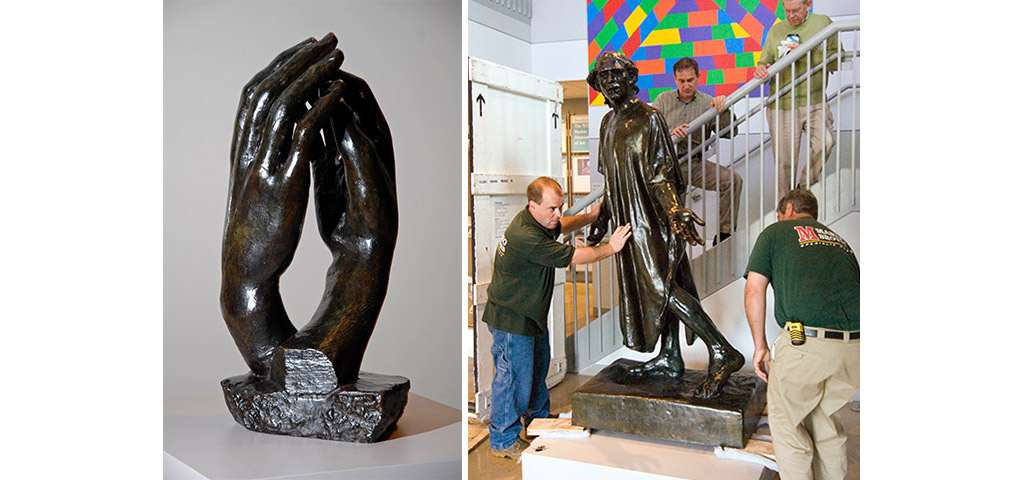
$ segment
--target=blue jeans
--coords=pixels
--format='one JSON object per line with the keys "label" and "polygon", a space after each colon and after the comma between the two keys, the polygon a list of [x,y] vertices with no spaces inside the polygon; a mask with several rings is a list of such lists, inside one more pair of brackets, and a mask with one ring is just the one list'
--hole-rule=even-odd
{"label": "blue jeans", "polygon": [[550,405],[549,394],[545,382],[550,361],[549,337],[547,332],[538,338],[507,333],[488,326],[493,338],[491,350],[494,360],[495,372],[491,388],[491,418],[489,428],[491,449],[501,450],[510,447],[515,443],[522,428],[519,417],[544,418],[549,417]]}

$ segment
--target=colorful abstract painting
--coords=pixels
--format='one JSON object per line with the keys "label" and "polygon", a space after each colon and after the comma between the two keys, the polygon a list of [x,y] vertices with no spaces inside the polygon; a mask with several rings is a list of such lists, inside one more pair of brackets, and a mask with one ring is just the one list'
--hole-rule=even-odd
{"label": "colorful abstract painting", "polygon": [[[606,51],[620,51],[633,61],[639,70],[639,98],[648,103],[662,92],[675,88],[671,66],[680,58],[693,57],[700,67],[699,90],[714,96],[730,94],[751,78],[768,31],[775,22],[786,17],[780,0],[588,0],[589,71],[598,55]],[[590,89],[590,105],[604,105],[602,94]]]}

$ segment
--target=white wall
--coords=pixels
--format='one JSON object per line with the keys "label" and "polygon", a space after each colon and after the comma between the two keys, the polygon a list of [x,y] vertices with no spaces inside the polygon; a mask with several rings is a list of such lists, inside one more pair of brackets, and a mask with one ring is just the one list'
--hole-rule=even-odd
{"label": "white wall", "polygon": [[467,6],[467,48],[469,56],[486,60],[527,73],[532,73],[531,29],[530,25],[511,18],[472,0],[469,0]]}
{"label": "white wall", "polygon": [[[344,68],[369,82],[390,125],[395,147],[400,227],[387,297],[364,359],[362,370],[409,377],[412,392],[455,407],[461,407],[461,376],[460,251],[462,240],[459,221],[461,101],[460,2],[456,0],[311,2],[297,1],[166,2],[164,16],[164,390],[165,398],[220,394],[219,380],[248,371],[222,320],[219,307],[220,249],[228,181],[228,157],[234,117],[242,86],[279,52],[305,38],[334,32],[345,55]],[[310,206],[296,259],[282,278],[282,293],[290,317],[300,327],[310,318],[321,297],[330,256],[315,231],[316,222]]]}
{"label": "white wall", "polygon": [[586,40],[587,34],[587,0],[534,0],[531,23],[532,29],[532,43],[537,44],[575,40]]}
{"label": "white wall", "polygon": [[533,2],[532,33],[532,53],[533,57],[532,74],[557,81],[586,79],[588,62],[587,39],[586,4],[585,0],[545,0]]}
{"label": "white wall", "polygon": [[833,18],[843,16],[858,16],[860,13],[860,0],[812,0],[812,9],[814,13],[827,15]]}
{"label": "white wall", "polygon": [[532,45],[533,61],[532,68],[535,75],[555,81],[578,80],[586,79],[587,73],[587,44],[585,40],[571,41],[536,44]]}
{"label": "white wall", "polygon": [[587,47],[586,2],[581,0],[554,0],[534,1],[531,23],[527,25],[470,0],[468,4],[468,51],[469,55],[552,80],[559,81],[584,79],[587,74]]}

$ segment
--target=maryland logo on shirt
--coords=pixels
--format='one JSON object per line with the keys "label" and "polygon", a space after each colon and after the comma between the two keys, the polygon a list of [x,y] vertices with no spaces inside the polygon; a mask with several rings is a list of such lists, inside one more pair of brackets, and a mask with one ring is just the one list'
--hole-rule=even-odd
{"label": "maryland logo on shirt", "polygon": [[852,250],[843,238],[831,231],[826,229],[809,226],[793,226],[798,235],[798,242],[801,248],[811,245],[838,246],[844,250],[852,254]]}

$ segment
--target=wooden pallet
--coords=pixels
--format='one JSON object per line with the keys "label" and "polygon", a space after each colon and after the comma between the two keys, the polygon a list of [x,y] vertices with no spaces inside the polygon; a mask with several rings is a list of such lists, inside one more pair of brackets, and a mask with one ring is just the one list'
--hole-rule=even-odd
{"label": "wooden pallet", "polygon": [[488,438],[489,433],[487,425],[480,423],[476,418],[468,418],[468,451],[472,451],[475,447],[483,441]]}
{"label": "wooden pallet", "polygon": [[537,418],[531,422],[527,430],[527,436],[539,436],[547,433],[556,432],[581,432],[585,430],[584,426],[573,425],[571,419],[567,418]]}

